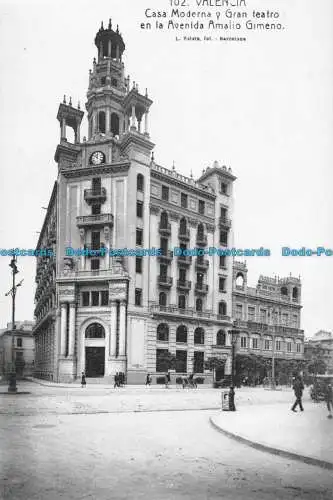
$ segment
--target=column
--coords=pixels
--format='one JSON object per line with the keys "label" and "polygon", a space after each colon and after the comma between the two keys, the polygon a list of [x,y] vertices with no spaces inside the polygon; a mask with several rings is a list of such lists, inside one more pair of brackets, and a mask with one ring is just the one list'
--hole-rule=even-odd
{"label": "column", "polygon": [[110,131],[110,110],[106,109],[108,110],[105,110],[106,118],[106,133],[107,135]]}
{"label": "column", "polygon": [[116,50],[116,59],[118,63],[119,61],[119,46],[117,43]]}
{"label": "column", "polygon": [[70,303],[69,316],[69,356],[74,356],[75,342],[75,328],[76,304],[74,303]]}
{"label": "column", "polygon": [[112,47],[111,40],[109,40],[108,43],[108,57],[111,57],[112,51]]}
{"label": "column", "polygon": [[75,134],[75,139],[76,143],[80,143],[80,124],[78,123],[77,122]]}
{"label": "column", "polygon": [[67,317],[67,303],[62,303],[61,306],[61,356],[65,356],[66,354],[66,337]]}
{"label": "column", "polygon": [[110,367],[108,366],[110,351],[110,330],[111,329],[107,328],[105,330],[105,367],[104,374],[105,376],[109,375],[108,368]]}
{"label": "column", "polygon": [[99,59],[102,60],[103,58],[103,44],[104,43],[100,42],[99,51]]}
{"label": "column", "polygon": [[147,110],[144,116],[145,116],[145,134],[149,135],[148,134],[148,110]]}
{"label": "column", "polygon": [[64,118],[62,118],[61,123],[61,141],[62,139],[66,140],[66,119]]}
{"label": "column", "polygon": [[127,302],[123,301],[120,304],[120,321],[119,330],[120,328],[119,337],[119,356],[126,356],[126,303]]}
{"label": "column", "polygon": [[112,301],[110,302],[111,308],[111,326],[109,347],[109,351],[111,356],[114,357],[116,356],[116,350],[117,330],[117,305],[116,301]]}

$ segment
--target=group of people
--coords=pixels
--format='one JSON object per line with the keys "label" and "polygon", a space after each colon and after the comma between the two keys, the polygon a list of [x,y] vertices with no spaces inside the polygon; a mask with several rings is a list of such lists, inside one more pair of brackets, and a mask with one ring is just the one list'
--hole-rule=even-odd
{"label": "group of people", "polygon": [[121,372],[116,372],[114,376],[114,388],[119,387],[123,387],[125,384],[125,373]]}

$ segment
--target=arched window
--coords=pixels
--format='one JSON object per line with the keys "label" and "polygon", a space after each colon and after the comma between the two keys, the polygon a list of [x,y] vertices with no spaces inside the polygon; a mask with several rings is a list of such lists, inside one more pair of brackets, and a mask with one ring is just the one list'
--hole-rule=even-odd
{"label": "arched window", "polygon": [[119,135],[119,117],[116,113],[112,113],[111,116],[111,131],[114,136]]}
{"label": "arched window", "polygon": [[137,177],[137,191],[143,192],[144,188],[144,178],[142,174],[138,174]]}
{"label": "arched window", "polygon": [[186,299],[185,295],[179,295],[178,300],[178,305],[179,309],[185,309],[186,307]]}
{"label": "arched window", "polygon": [[298,297],[298,291],[297,287],[294,287],[292,291],[292,295],[293,299],[297,299]]}
{"label": "arched window", "polygon": [[225,346],[226,344],[226,334],[224,330],[219,330],[217,333],[216,340],[216,344],[220,346]]}
{"label": "arched window", "polygon": [[164,229],[167,229],[168,225],[168,216],[166,212],[162,212],[160,218],[160,227]]}
{"label": "arched window", "polygon": [[105,338],[105,331],[103,326],[97,323],[91,323],[87,328],[85,332],[85,338]]}
{"label": "arched window", "polygon": [[167,324],[166,323],[162,323],[158,325],[157,330],[157,341],[161,341],[166,342],[169,340],[169,328]]}
{"label": "arched window", "polygon": [[166,306],[167,301],[167,297],[165,292],[160,292],[159,297],[159,305],[162,306]]}
{"label": "arched window", "polygon": [[198,298],[196,301],[196,311],[201,312],[202,312],[203,306],[203,302],[201,298]]}
{"label": "arched window", "polygon": [[204,344],[204,332],[203,328],[199,327],[195,329],[194,334],[194,344]]}
{"label": "arched window", "polygon": [[240,288],[243,288],[244,286],[244,277],[242,273],[238,273],[236,277],[236,286]]}
{"label": "arched window", "polygon": [[287,296],[288,294],[288,288],[286,287],[282,287],[281,290],[281,295]]}
{"label": "arched window", "polygon": [[177,328],[176,333],[176,342],[179,343],[187,343],[187,330],[186,326],[182,325],[181,325]]}
{"label": "arched window", "polygon": [[104,133],[105,133],[106,129],[106,122],[105,113],[104,111],[100,111],[98,114],[98,126],[99,132]]}
{"label": "arched window", "polygon": [[186,234],[187,226],[187,222],[185,218],[182,218],[180,221],[179,232],[182,234]]}
{"label": "arched window", "polygon": [[225,302],[224,301],[220,301],[222,302],[219,302],[218,307],[218,314],[222,316],[223,316],[227,314],[227,306]]}
{"label": "arched window", "polygon": [[200,223],[197,228],[197,239],[199,240],[203,240],[204,236],[204,227],[202,223]]}

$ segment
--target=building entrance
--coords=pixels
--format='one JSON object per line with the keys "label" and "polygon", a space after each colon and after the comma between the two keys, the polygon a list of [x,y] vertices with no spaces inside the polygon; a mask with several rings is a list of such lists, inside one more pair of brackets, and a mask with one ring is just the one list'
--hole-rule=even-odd
{"label": "building entrance", "polygon": [[85,347],[86,370],[85,368],[86,377],[103,377],[105,368],[105,347]]}
{"label": "building entrance", "polygon": [[225,377],[225,371],[224,367],[220,367],[222,368],[217,368],[216,371],[215,377],[217,382],[221,380]]}

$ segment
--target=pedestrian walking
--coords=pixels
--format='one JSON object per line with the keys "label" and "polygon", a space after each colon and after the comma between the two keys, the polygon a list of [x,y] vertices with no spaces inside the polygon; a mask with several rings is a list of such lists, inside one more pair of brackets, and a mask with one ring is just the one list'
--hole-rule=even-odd
{"label": "pedestrian walking", "polygon": [[151,376],[148,372],[146,378],[146,386],[150,386],[151,384]]}
{"label": "pedestrian walking", "polygon": [[119,374],[117,371],[114,376],[114,388],[119,387]]}
{"label": "pedestrian walking", "polygon": [[165,375],[165,388],[169,388],[170,376],[169,372],[168,371]]}
{"label": "pedestrian walking", "polygon": [[81,385],[82,389],[84,387],[86,387],[86,378],[84,372],[82,372],[81,379]]}
{"label": "pedestrian walking", "polygon": [[229,411],[236,411],[235,402],[235,391],[233,386],[230,386],[229,395]]}
{"label": "pedestrian walking", "polygon": [[327,408],[329,413],[327,418],[331,419],[333,418],[332,416],[333,398],[333,392],[332,385],[329,381],[326,388],[326,395],[325,393],[326,398]]}
{"label": "pedestrian walking", "polygon": [[293,385],[293,389],[295,394],[296,399],[294,404],[291,409],[291,411],[296,412],[296,408],[298,404],[300,409],[302,411],[304,411],[304,409],[302,403],[302,398],[304,387],[301,377],[297,377],[294,381]]}

